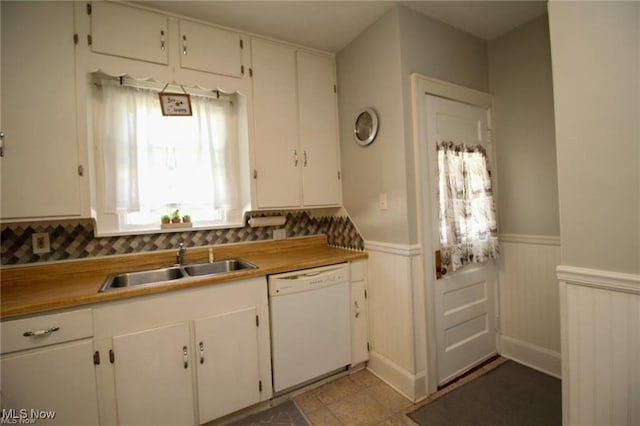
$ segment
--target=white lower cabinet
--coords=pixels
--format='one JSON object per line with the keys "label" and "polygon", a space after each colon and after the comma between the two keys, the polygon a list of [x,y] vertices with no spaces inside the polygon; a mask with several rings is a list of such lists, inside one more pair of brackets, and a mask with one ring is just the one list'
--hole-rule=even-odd
{"label": "white lower cabinet", "polygon": [[48,425],[98,425],[98,413],[96,393],[96,384],[92,360],[93,344],[89,339],[84,341],[58,345],[44,349],[3,356],[1,362],[3,423],[9,424],[16,418],[16,424],[29,422],[33,419],[37,423],[42,422]]}
{"label": "white lower cabinet", "polygon": [[162,424],[179,426],[194,424],[192,377],[192,366],[189,362],[189,352],[190,344],[188,323],[184,322],[177,324],[113,337],[114,375],[119,424],[124,425]]}
{"label": "white lower cabinet", "polygon": [[195,337],[197,360],[196,364],[199,420],[204,423],[259,402],[261,385],[259,374],[258,328],[256,324],[256,308],[249,308],[201,319],[195,321]]}
{"label": "white lower cabinet", "polygon": [[101,364],[96,368],[102,424],[137,425],[186,425],[203,424],[272,397],[270,362],[269,323],[266,278],[261,277],[157,295],[109,303],[94,310],[96,349],[100,354]]}
{"label": "white lower cabinet", "polygon": [[366,260],[352,261],[350,265],[351,287],[351,350],[352,358],[351,362],[352,366],[369,360],[368,347],[368,321],[366,285]]}
{"label": "white lower cabinet", "polygon": [[2,322],[2,355],[0,359],[2,424],[20,424],[45,423],[49,425],[98,425],[98,404],[94,366],[91,311],[87,309],[57,314],[43,315],[22,319]]}

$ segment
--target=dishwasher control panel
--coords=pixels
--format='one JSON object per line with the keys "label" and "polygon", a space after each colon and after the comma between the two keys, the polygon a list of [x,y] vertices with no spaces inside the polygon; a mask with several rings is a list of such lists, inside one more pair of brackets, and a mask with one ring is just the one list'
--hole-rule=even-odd
{"label": "dishwasher control panel", "polygon": [[279,296],[312,290],[337,284],[349,281],[349,273],[348,264],[340,264],[323,267],[302,270],[269,276],[268,283],[270,297]]}

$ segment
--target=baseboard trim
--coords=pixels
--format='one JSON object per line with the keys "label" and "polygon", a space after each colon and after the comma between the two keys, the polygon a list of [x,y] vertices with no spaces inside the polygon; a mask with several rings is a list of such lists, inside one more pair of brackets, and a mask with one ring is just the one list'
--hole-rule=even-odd
{"label": "baseboard trim", "polygon": [[412,374],[378,353],[372,350],[369,354],[370,358],[367,367],[372,373],[413,402],[416,402],[426,397],[426,376],[424,372],[416,374]]}
{"label": "baseboard trim", "polygon": [[501,355],[505,357],[544,373],[560,379],[561,377],[561,354],[557,352],[526,342],[506,336],[500,336],[501,350]]}

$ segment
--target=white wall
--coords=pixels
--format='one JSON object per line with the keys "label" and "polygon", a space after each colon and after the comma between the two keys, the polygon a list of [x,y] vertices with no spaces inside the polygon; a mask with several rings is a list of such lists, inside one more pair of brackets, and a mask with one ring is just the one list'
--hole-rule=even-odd
{"label": "white wall", "polygon": [[561,264],[558,268],[560,287],[563,400],[563,425],[595,425],[604,424],[631,425],[640,423],[640,333],[638,327],[640,320],[640,2],[573,2],[551,1],[549,5],[550,31],[552,53],[560,208]]}
{"label": "white wall", "polygon": [[[378,21],[359,36],[337,55],[337,70],[341,156],[343,175],[343,194],[344,206],[365,239],[398,243],[408,241],[405,162],[401,75],[397,8],[393,8]],[[374,142],[366,147],[358,146],[353,137],[353,123],[358,113],[364,108],[370,106],[377,110],[380,119],[379,132]],[[387,193],[389,210],[379,210],[378,194],[382,192]]]}
{"label": "white wall", "polygon": [[489,42],[489,71],[491,91],[493,95],[494,140],[496,145],[498,210],[499,228],[501,236],[501,256],[499,261],[500,311],[500,350],[503,355],[556,376],[560,376],[560,319],[556,268],[560,261],[559,223],[553,92],[548,21],[546,13]]}
{"label": "white wall", "polygon": [[640,270],[640,73],[639,59],[640,41],[639,2],[549,2],[553,71],[560,207],[560,224],[562,243],[562,263],[566,265],[638,274]]}
{"label": "white wall", "polygon": [[[417,240],[412,134],[410,74],[416,72],[480,90],[489,90],[486,42],[405,7],[399,6],[393,8],[377,22],[361,34],[337,55],[341,152],[343,175],[343,197],[345,206],[366,240],[405,244],[414,244]],[[357,113],[366,106],[372,106],[379,112],[380,131],[375,141],[365,148],[356,145],[352,135],[352,124]],[[389,210],[379,210],[378,195],[382,192],[387,193]]]}
{"label": "white wall", "polygon": [[559,236],[558,190],[552,76],[548,21],[546,13],[489,42],[489,71],[491,92],[493,96],[493,114],[498,176],[498,213],[500,233],[507,234],[542,235]]}

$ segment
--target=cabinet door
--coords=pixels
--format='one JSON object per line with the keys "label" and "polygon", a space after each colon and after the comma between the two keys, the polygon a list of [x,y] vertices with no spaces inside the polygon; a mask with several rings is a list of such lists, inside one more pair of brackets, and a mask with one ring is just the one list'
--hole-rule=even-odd
{"label": "cabinet door", "polygon": [[[22,418],[24,423],[33,418],[38,425],[40,421],[49,425],[98,425],[98,414],[95,375],[93,361],[93,341],[85,341],[53,346],[43,349],[2,356],[1,360],[2,406],[3,423],[11,423],[6,416]],[[55,417],[41,420],[33,415],[32,409],[37,410],[41,416],[48,416],[48,412],[55,412]],[[21,409],[28,410],[21,413]]]}
{"label": "cabinet door", "polygon": [[177,324],[115,337],[113,339],[115,388],[119,425],[191,425],[195,423],[191,365],[192,358],[190,352],[188,322]]}
{"label": "cabinet door", "polygon": [[254,404],[260,401],[259,378],[258,328],[256,318],[256,307],[246,309],[214,316],[195,321],[196,350],[198,354],[197,373],[197,383],[199,407],[199,420],[201,424]]}
{"label": "cabinet door", "polygon": [[107,54],[146,61],[161,64],[168,64],[168,22],[166,16],[153,12],[111,2],[98,1],[91,3],[91,48],[92,52]]}
{"label": "cabinet door", "polygon": [[237,77],[242,77],[241,70],[242,60],[241,55],[240,34],[189,21],[180,21],[180,63],[183,68]]}
{"label": "cabinet door", "polygon": [[357,281],[351,283],[351,354],[352,357],[351,362],[354,365],[368,360],[368,322],[367,307],[365,295],[365,281]]}
{"label": "cabinet door", "polygon": [[80,214],[80,178],[78,174],[78,144],[76,134],[76,108],[74,71],[73,14],[73,4],[69,2],[0,2],[1,12],[1,109],[4,155],[1,159],[1,219],[59,216],[76,216]]}
{"label": "cabinet door", "polygon": [[337,109],[335,87],[335,66],[332,58],[311,53],[299,51],[297,58],[300,142],[302,153],[302,173],[303,205],[308,206],[339,205],[341,198],[341,188],[339,174],[339,166],[337,116]]}
{"label": "cabinet door", "polygon": [[301,206],[300,189],[300,170],[298,166],[302,157],[298,145],[297,108],[295,51],[290,48],[262,40],[252,40],[253,95],[254,109],[254,138],[255,162],[257,174],[256,184],[257,208],[296,207]]}

